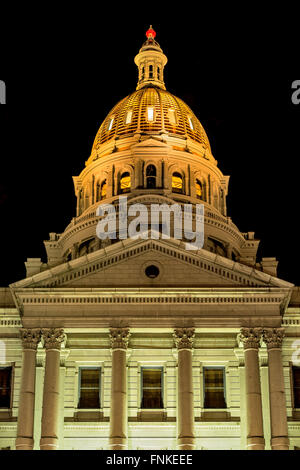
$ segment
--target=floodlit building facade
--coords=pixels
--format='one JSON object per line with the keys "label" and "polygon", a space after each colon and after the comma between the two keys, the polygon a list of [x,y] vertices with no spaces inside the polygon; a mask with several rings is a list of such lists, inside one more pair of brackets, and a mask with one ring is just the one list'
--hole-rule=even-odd
{"label": "floodlit building facade", "polygon": [[[48,262],[29,258],[26,263],[27,278],[0,290],[0,449],[181,449],[185,450],[250,449],[294,450],[300,447],[300,289],[277,277],[277,262],[275,258],[257,259],[258,242],[253,232],[241,233],[227,214],[226,203],[229,177],[223,175],[212,153],[207,135],[194,113],[183,101],[167,91],[164,82],[164,69],[167,59],[156,40],[154,31],[150,26],[146,41],[135,58],[138,69],[138,88],[113,108],[99,129],[90,155],[81,174],[73,178],[77,202],[76,214],[62,234],[51,233],[45,244]],[[149,213],[154,204],[159,213],[156,229],[143,231],[140,238],[127,238],[127,228],[118,221],[115,238],[99,239],[99,206],[110,203],[118,216],[126,196],[129,222],[136,220],[133,205],[141,204]],[[175,216],[170,207],[189,205],[193,208],[193,222],[198,204],[204,205],[204,243],[202,249],[188,249],[192,227],[176,238],[172,224],[170,237],[164,236],[168,214],[172,223]]]}

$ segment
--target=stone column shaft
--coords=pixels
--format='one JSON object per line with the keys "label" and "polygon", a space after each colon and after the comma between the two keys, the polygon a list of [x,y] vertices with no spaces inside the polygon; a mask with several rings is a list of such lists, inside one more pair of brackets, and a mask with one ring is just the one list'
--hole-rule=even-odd
{"label": "stone column shaft", "polygon": [[181,328],[174,330],[174,338],[178,351],[178,399],[177,422],[177,446],[179,450],[195,450],[194,422],[194,403],[193,386],[192,363],[192,352],[193,341],[195,333],[193,328]]}
{"label": "stone column shaft", "polygon": [[21,329],[20,332],[23,348],[22,377],[19,403],[17,436],[16,443],[16,450],[32,450],[34,445],[34,418],[35,396],[35,378],[36,356],[37,347],[41,336],[40,329]]}
{"label": "stone column shaft", "polygon": [[284,328],[271,328],[269,329],[264,329],[264,340],[267,346],[268,352],[269,376],[270,415],[271,421],[271,444],[272,450],[289,450],[288,426],[287,419],[286,398],[285,393],[283,367],[281,347],[284,336]]}
{"label": "stone column shaft", "polygon": [[127,388],[126,353],[130,334],[128,328],[110,328],[110,336],[112,348],[112,366],[111,389],[111,402],[110,423],[109,446],[111,450],[127,450]]}
{"label": "stone column shaft", "polygon": [[58,446],[59,402],[59,386],[60,364],[60,352],[61,344],[64,339],[64,334],[62,329],[56,329],[52,328],[42,330],[46,350],[45,373],[44,381],[43,402],[40,448],[42,450],[57,450]]}
{"label": "stone column shaft", "polygon": [[261,388],[260,378],[259,359],[258,353],[262,330],[259,328],[250,329],[242,328],[240,338],[244,345],[245,363],[246,396],[247,422],[247,450],[264,450],[265,446],[263,423]]}

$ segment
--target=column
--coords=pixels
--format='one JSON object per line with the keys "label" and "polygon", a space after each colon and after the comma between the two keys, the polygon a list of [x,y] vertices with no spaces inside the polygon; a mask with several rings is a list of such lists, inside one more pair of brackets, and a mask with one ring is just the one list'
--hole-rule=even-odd
{"label": "column", "polygon": [[193,342],[195,334],[195,330],[192,328],[176,328],[173,335],[178,352],[178,377],[177,381],[178,385],[177,420],[177,446],[179,450],[195,450],[194,422],[194,406],[193,383],[192,364]]}
{"label": "column", "polygon": [[23,350],[22,377],[19,404],[18,417],[18,423],[16,443],[16,450],[32,450],[34,443],[33,435],[34,429],[34,417],[35,395],[35,379],[36,355],[38,343],[40,342],[41,334],[40,329],[26,329],[22,328],[20,331],[20,335],[22,342]]}
{"label": "column", "polygon": [[269,374],[269,387],[270,407],[271,429],[271,444],[272,450],[289,450],[288,426],[287,421],[287,417],[286,400],[284,382],[283,367],[281,349],[284,336],[284,328],[266,328],[263,332],[263,339],[266,344],[268,352]]}
{"label": "column", "polygon": [[48,328],[46,329],[42,329],[42,335],[44,342],[44,346],[46,350],[45,371],[43,397],[43,405],[41,430],[40,450],[57,450],[58,446],[59,407],[59,387],[60,365],[60,355],[61,343],[64,341],[65,337],[63,329],[57,328]]}
{"label": "column", "polygon": [[240,338],[244,345],[245,365],[246,397],[247,434],[247,450],[264,450],[265,446],[263,423],[262,404],[259,361],[258,353],[261,339],[262,329],[260,328],[242,328],[241,331]]}
{"label": "column", "polygon": [[126,361],[126,354],[130,335],[129,328],[110,328],[110,336],[112,352],[112,365],[111,388],[111,399],[110,422],[109,449],[114,450],[127,450],[127,384]]}

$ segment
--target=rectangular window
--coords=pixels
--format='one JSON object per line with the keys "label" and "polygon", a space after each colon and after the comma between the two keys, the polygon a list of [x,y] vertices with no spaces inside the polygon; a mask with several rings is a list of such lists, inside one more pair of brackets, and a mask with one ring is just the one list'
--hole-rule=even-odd
{"label": "rectangular window", "polygon": [[153,122],[154,120],[154,107],[148,107],[147,110],[147,119],[149,122]]}
{"label": "rectangular window", "polygon": [[101,368],[79,368],[79,398],[78,409],[100,409],[100,386]]}
{"label": "rectangular window", "polygon": [[0,408],[11,408],[11,395],[12,373],[12,367],[1,367],[0,370]]}
{"label": "rectangular window", "polygon": [[163,368],[148,368],[142,368],[141,372],[142,386],[142,393],[141,408],[148,409],[163,409]]}
{"label": "rectangular window", "polygon": [[169,108],[168,112],[168,116],[171,124],[176,125],[177,125],[177,118],[175,109]]}
{"label": "rectangular window", "polygon": [[192,131],[194,130],[194,128],[193,121],[191,117],[188,117],[189,124]]}
{"label": "rectangular window", "polygon": [[300,409],[300,367],[293,367],[293,390],[294,404],[294,408]]}
{"label": "rectangular window", "polygon": [[126,115],[125,125],[126,124],[130,124],[132,120],[132,116],[133,112],[132,110],[129,110]]}
{"label": "rectangular window", "polygon": [[204,409],[223,409],[227,408],[226,404],[225,395],[225,368],[203,368],[204,380]]}
{"label": "rectangular window", "polygon": [[112,128],[114,120],[113,116],[112,118],[110,118],[108,127],[108,131],[110,131]]}

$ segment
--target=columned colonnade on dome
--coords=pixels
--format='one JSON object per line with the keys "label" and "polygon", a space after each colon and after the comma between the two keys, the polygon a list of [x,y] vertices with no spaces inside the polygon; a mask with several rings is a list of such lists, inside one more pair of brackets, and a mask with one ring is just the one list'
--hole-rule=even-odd
{"label": "columned colonnade on dome", "polygon": [[[276,450],[289,450],[289,445],[286,404],[281,350],[284,333],[284,328],[241,328],[239,338],[244,347],[246,407],[247,421],[247,450],[264,450],[265,446],[259,360],[259,349],[262,341],[266,344],[268,353],[269,389],[271,432],[271,449]],[[59,392],[59,377],[61,344],[65,341],[64,330],[60,328],[32,329],[21,328],[21,335],[23,350],[23,361],[16,445],[16,450],[32,450],[34,445],[35,375],[37,346],[41,340],[46,352],[40,446],[41,450],[58,450]],[[111,398],[109,450],[124,450],[128,449],[127,416],[127,351],[130,335],[130,328],[110,328],[108,333],[110,338],[112,358]],[[177,383],[177,447],[181,450],[194,450],[195,446],[193,381],[192,376],[192,359],[195,328],[175,328],[173,334],[177,355],[178,376]]]}

